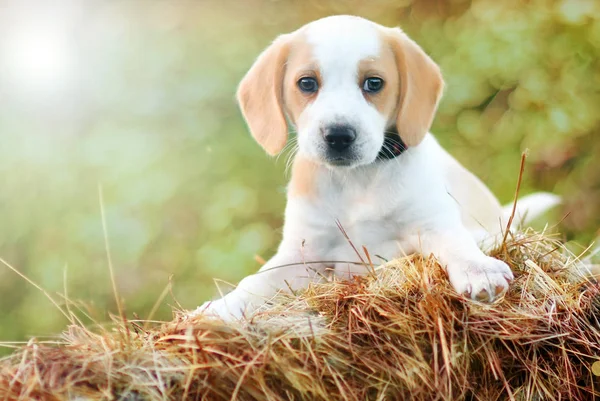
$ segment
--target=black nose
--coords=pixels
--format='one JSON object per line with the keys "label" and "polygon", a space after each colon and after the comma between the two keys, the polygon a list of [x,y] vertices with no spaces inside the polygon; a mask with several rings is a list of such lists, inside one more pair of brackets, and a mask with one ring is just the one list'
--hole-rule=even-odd
{"label": "black nose", "polygon": [[351,126],[347,125],[333,125],[335,126],[328,127],[325,131],[324,138],[330,148],[337,151],[341,151],[347,148],[355,141],[356,137],[356,132]]}

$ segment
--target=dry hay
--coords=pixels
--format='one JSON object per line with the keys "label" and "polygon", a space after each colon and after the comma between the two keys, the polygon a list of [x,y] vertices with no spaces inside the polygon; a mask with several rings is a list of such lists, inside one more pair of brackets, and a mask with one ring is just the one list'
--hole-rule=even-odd
{"label": "dry hay", "polygon": [[226,324],[200,317],[191,319],[178,312],[176,320],[146,329],[136,322],[116,323],[109,329],[93,331],[77,325],[68,328],[57,345],[31,342],[0,364],[0,397],[7,400],[30,399],[62,400],[67,399],[173,400],[180,399],[217,400],[535,400],[591,400],[600,394],[600,382],[591,365],[600,357],[600,285],[579,273],[582,264],[556,241],[532,232],[512,239],[494,255],[508,262],[517,276],[507,296],[491,305],[474,302],[454,293],[444,273],[433,258],[410,257],[380,266],[373,275],[350,282],[337,282],[314,285],[302,294],[281,297],[245,322]]}

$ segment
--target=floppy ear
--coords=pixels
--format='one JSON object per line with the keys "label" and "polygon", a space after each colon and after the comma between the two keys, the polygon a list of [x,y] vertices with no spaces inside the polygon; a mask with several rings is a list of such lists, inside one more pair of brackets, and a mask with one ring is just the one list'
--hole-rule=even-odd
{"label": "floppy ear", "polygon": [[283,149],[287,140],[287,125],[282,105],[283,89],[283,81],[285,70],[285,66],[289,51],[289,35],[281,35],[269,47],[262,52],[240,83],[237,92],[237,97],[241,110],[253,137],[270,155],[275,155]]}
{"label": "floppy ear", "polygon": [[444,83],[441,72],[438,66],[417,44],[398,28],[391,28],[390,33],[391,46],[395,55],[400,81],[400,98],[397,110],[396,125],[402,140],[409,146],[415,146],[420,143],[430,128],[440,99],[443,91]]}

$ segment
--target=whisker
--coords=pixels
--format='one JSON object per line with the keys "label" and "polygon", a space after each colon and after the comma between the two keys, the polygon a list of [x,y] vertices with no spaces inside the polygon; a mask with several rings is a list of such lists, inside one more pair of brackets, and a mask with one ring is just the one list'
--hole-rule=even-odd
{"label": "whisker", "polygon": [[276,160],[276,161],[280,160],[278,159],[289,150],[292,149],[297,142],[297,136],[293,136],[293,137],[289,139],[284,147],[281,152],[277,155]]}
{"label": "whisker", "polygon": [[382,147],[382,150],[384,150],[389,153],[391,157],[386,160],[391,160],[392,158],[394,162],[398,164],[399,167],[400,163],[398,159],[398,157],[394,157],[394,152],[390,149],[386,143],[384,143]]}
{"label": "whisker", "polygon": [[289,171],[291,171],[293,164],[293,162],[297,153],[297,150],[293,152],[288,159],[288,162],[286,166],[285,172],[284,172],[286,176],[288,176],[292,173]]}
{"label": "whisker", "polygon": [[293,164],[293,162],[299,150],[299,145],[298,147],[296,142],[291,150],[287,158],[286,165],[284,172],[284,173],[287,177],[289,175],[289,171],[291,168]]}

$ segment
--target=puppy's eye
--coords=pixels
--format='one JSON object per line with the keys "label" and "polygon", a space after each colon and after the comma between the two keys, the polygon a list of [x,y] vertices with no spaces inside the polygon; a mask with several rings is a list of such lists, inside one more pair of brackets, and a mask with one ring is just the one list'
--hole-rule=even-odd
{"label": "puppy's eye", "polygon": [[298,86],[300,90],[306,93],[313,93],[318,91],[318,83],[316,79],[308,77],[305,77],[300,79],[297,83]]}
{"label": "puppy's eye", "polygon": [[364,81],[363,88],[364,91],[370,93],[376,93],[380,91],[383,87],[384,86],[384,82],[381,78],[377,78],[373,77],[372,78],[368,78]]}

